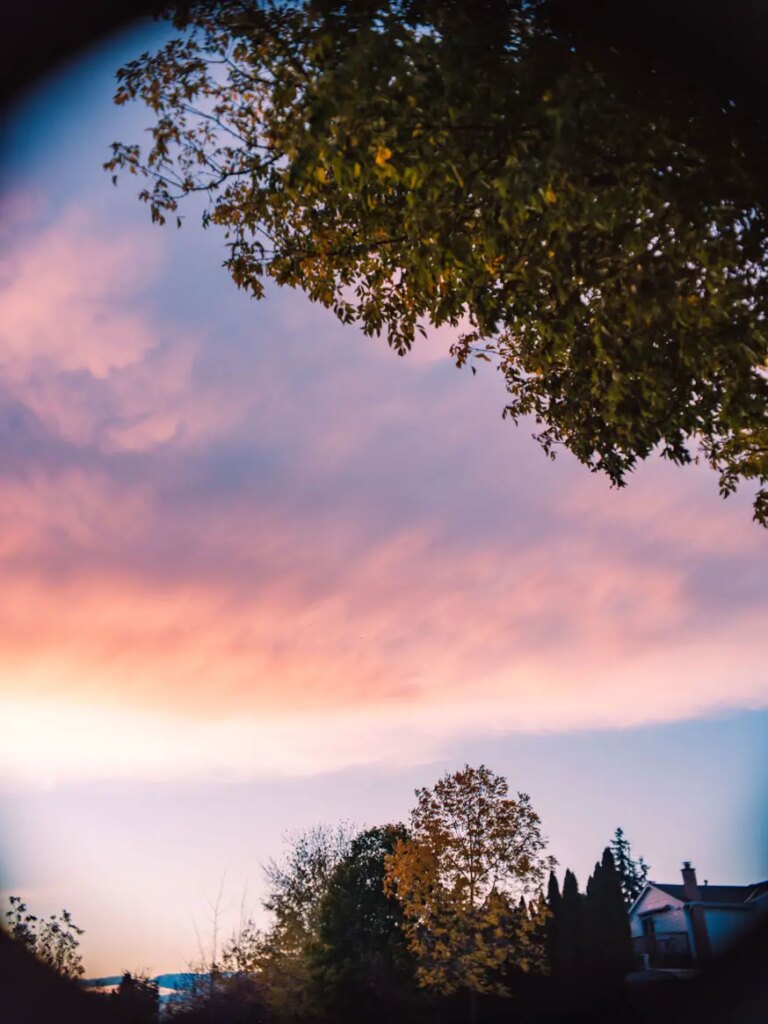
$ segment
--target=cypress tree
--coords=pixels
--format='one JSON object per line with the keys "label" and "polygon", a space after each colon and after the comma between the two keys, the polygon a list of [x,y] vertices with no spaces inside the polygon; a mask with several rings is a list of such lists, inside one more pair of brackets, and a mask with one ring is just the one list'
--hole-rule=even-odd
{"label": "cypress tree", "polygon": [[550,871],[546,902],[549,913],[545,928],[545,949],[547,961],[551,974],[557,975],[559,966],[557,962],[558,946],[558,931],[560,922],[562,901],[558,881],[554,871]]}
{"label": "cypress tree", "polygon": [[595,870],[588,883],[586,905],[586,940],[587,971],[593,982],[601,987],[615,984],[621,981],[631,966],[633,960],[629,923],[619,875],[610,848],[605,848],[601,863],[595,865]]}
{"label": "cypress tree", "polygon": [[601,863],[596,863],[592,874],[588,880],[585,895],[584,947],[585,971],[591,984],[599,986],[605,969],[604,958],[606,942],[606,926],[603,902],[603,881]]}
{"label": "cypress tree", "polygon": [[565,986],[571,988],[581,985],[585,965],[584,944],[585,939],[583,898],[579,891],[577,878],[569,868],[565,873],[560,906],[560,919],[557,929],[556,960],[556,973]]}
{"label": "cypress tree", "polygon": [[633,952],[629,920],[622,890],[621,881],[610,848],[605,848],[602,860],[602,879],[603,901],[606,924],[606,935],[610,934],[610,944],[606,946],[607,961],[610,965],[611,975],[616,978],[622,978],[631,968],[633,960]]}

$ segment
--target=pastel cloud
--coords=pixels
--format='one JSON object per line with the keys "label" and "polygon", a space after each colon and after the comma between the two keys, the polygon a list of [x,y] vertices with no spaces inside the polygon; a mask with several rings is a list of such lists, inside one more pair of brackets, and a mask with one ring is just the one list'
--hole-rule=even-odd
{"label": "pastel cloud", "polygon": [[621,496],[565,459],[550,467],[526,435],[497,424],[500,382],[490,373],[475,381],[432,356],[401,361],[314,311],[299,296],[277,295],[256,311],[224,281],[211,287],[212,313],[206,318],[159,300],[151,286],[175,272],[142,233],[114,231],[109,237],[81,213],[71,212],[13,245],[0,276],[0,432],[0,705],[17,738],[5,754],[4,774],[30,777],[314,770],[393,757],[424,757],[456,734],[629,725],[767,702],[764,626],[768,588],[757,568],[766,543],[742,502],[721,505],[707,472],[653,465]]}
{"label": "pastel cloud", "polygon": [[151,270],[145,255],[139,260],[136,242],[129,237],[108,238],[84,231],[84,218],[71,211],[34,239],[32,244],[9,250],[0,269],[0,285],[3,295],[2,347],[5,367],[29,369],[40,362],[60,370],[85,370],[97,377],[106,377],[111,370],[139,360],[153,343],[140,316],[112,303],[114,295],[135,289]]}

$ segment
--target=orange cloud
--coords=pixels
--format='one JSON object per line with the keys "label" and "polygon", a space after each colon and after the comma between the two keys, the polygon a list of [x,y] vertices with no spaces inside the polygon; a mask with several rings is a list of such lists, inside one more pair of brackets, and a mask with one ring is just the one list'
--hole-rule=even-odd
{"label": "orange cloud", "polygon": [[[765,542],[742,508],[703,498],[699,471],[667,490],[672,467],[655,467],[619,498],[567,460],[550,468],[523,434],[503,433],[509,448],[500,459],[497,418],[486,411],[487,378],[478,384],[429,358],[407,366],[365,347],[294,300],[268,308],[257,339],[219,334],[214,323],[186,322],[184,309],[155,307],[147,300],[146,266],[164,274],[157,251],[146,258],[144,237],[119,235],[108,240],[73,213],[18,245],[0,280],[0,320],[7,359],[0,380],[0,401],[8,410],[0,484],[0,705],[15,739],[4,755],[6,776],[36,777],[313,770],[387,758],[425,758],[458,733],[620,726],[767,703],[764,624],[768,593],[754,567]],[[720,559],[726,549],[733,562],[724,594]]]}
{"label": "orange cloud", "polygon": [[[294,565],[246,583],[195,575],[163,581],[128,570],[5,574],[0,596],[0,687],[5,717],[18,741],[5,773],[62,773],[129,774],[314,770],[396,757],[424,759],[455,735],[637,724],[765,701],[763,615],[756,613],[725,624],[718,634],[705,638],[690,625],[694,609],[675,573],[620,562],[552,568],[552,551],[545,547],[502,564],[492,545],[450,559],[432,538],[403,531],[396,541],[376,548],[318,590],[310,576],[319,536],[329,562],[343,556],[342,537],[329,529],[307,536],[304,524],[274,521],[239,550],[243,560],[256,565],[264,538],[281,531],[281,543],[294,549]],[[99,495],[75,480],[69,485],[88,497],[70,508],[79,542],[94,547]],[[116,536],[151,518],[141,501],[110,525]],[[66,515],[56,522],[59,536],[66,530]],[[733,650],[739,650],[739,670],[734,673]]]}

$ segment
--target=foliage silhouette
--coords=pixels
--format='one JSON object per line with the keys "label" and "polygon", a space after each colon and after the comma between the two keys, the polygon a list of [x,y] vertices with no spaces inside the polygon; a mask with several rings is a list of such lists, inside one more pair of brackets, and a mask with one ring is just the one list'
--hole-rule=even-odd
{"label": "foliage silhouette", "polygon": [[318,1002],[334,1018],[348,1020],[364,1015],[368,1020],[392,1019],[393,1015],[402,1016],[415,988],[414,964],[406,946],[402,908],[395,898],[385,893],[386,858],[393,853],[397,842],[407,840],[407,830],[401,825],[388,825],[363,831],[354,838],[347,853],[334,872],[320,910],[317,942],[311,952],[310,959]]}
{"label": "foliage silhouette", "polygon": [[133,144],[115,143],[107,169],[147,175],[141,196],[160,223],[193,193],[207,199],[203,221],[225,227],[229,252],[226,263],[237,285],[260,298],[266,277],[304,290],[308,296],[405,353],[426,325],[451,324],[465,328],[452,350],[458,364],[493,360],[505,379],[508,417],[534,416],[545,452],[565,446],[583,463],[621,487],[637,463],[655,451],[682,465],[702,454],[720,474],[720,492],[729,494],[744,480],[756,482],[755,518],[768,523],[768,333],[765,326],[768,293],[764,166],[749,147],[741,101],[720,93],[705,103],[659,73],[626,79],[619,61],[595,67],[589,46],[560,24],[546,0],[381,0],[350,5],[337,0],[183,3],[173,14],[179,37],[120,69],[117,103],[140,98],[156,116],[148,154]]}
{"label": "foliage silhouette", "polygon": [[559,907],[559,916],[556,920],[556,934],[557,938],[552,965],[553,976],[567,989],[579,989],[583,987],[587,960],[585,939],[586,935],[584,915],[584,899],[579,890],[578,882],[574,873],[568,868],[565,873]]}
{"label": "foliage silhouette", "polygon": [[159,1014],[159,987],[156,981],[148,977],[146,972],[132,972],[125,971],[122,976],[114,998],[119,1020],[125,1024],[156,1024]]}
{"label": "foliage silhouette", "polygon": [[17,896],[9,896],[10,909],[5,914],[7,930],[13,938],[42,961],[64,977],[77,978],[83,975],[82,955],[79,949],[79,938],[84,934],[84,930],[75,925],[69,911],[63,909],[60,914],[53,914],[46,918],[41,918],[31,913],[21,898]]}
{"label": "foliage silhouette", "polygon": [[628,908],[640,894],[646,882],[649,868],[642,856],[637,859],[632,858],[631,846],[622,829],[619,826],[616,830],[610,846],[616,870],[619,876],[622,893],[625,902]]}
{"label": "foliage silhouette", "polygon": [[632,967],[634,960],[628,915],[622,892],[621,880],[615,866],[612,851],[606,847],[600,862],[595,865],[594,871],[587,883],[585,909],[586,975],[594,988],[603,989],[621,985],[625,977]]}
{"label": "foliage silhouette", "polygon": [[322,907],[338,865],[348,853],[352,837],[349,825],[341,824],[334,827],[319,825],[286,837],[287,848],[281,860],[269,860],[264,869],[267,891],[262,905],[274,917],[269,927],[263,929],[247,919],[223,946],[219,961],[211,966],[217,973],[215,988],[218,1002],[223,998],[235,1006],[235,993],[239,992],[242,1001],[250,1003],[254,1013],[261,1013],[265,1006],[276,1019],[283,1021],[301,1020],[312,1016],[315,1000],[310,954],[318,945]]}

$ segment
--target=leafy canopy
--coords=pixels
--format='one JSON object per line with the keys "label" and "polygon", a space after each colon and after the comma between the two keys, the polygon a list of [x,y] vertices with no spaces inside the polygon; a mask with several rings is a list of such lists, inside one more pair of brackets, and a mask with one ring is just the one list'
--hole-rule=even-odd
{"label": "leafy canopy", "polygon": [[355,1019],[363,1013],[367,1020],[391,1019],[394,1006],[405,1003],[412,994],[414,987],[413,963],[405,944],[403,911],[399,901],[384,891],[386,859],[394,850],[396,843],[408,839],[407,830],[401,825],[388,825],[363,830],[354,838],[346,855],[338,864],[332,876],[319,913],[318,939],[310,954],[319,1002],[338,1019]]}
{"label": "leafy canopy", "polygon": [[288,848],[281,862],[270,859],[264,869],[267,891],[263,906],[274,915],[276,932],[282,946],[289,950],[301,950],[316,937],[321,906],[334,873],[342,859],[348,854],[352,836],[351,827],[343,823],[333,827],[317,825],[288,838]]}
{"label": "leafy canopy", "polygon": [[546,452],[564,444],[582,462],[622,486],[628,473],[654,450],[681,465],[702,454],[720,474],[721,493],[731,493],[742,479],[756,482],[755,517],[768,525],[768,295],[765,190],[743,146],[740,112],[726,97],[705,107],[651,74],[645,83],[596,66],[551,25],[546,0],[360,0],[221,0],[187,3],[170,13],[180,34],[154,54],[145,54],[118,71],[117,103],[140,98],[155,115],[149,150],[116,142],[108,167],[148,176],[141,194],[160,223],[195,192],[207,200],[202,220],[225,228],[229,253],[226,264],[236,284],[261,298],[266,277],[297,288],[370,336],[385,332],[390,345],[403,355],[426,325],[450,324],[465,329],[452,350],[458,364],[493,360],[506,381],[506,416],[533,415]]}
{"label": "leafy canopy", "polygon": [[219,967],[237,983],[228,986],[232,994],[258,1003],[265,1002],[277,1019],[303,1019],[310,1013],[313,998],[310,953],[319,943],[319,928],[329,887],[340,865],[348,856],[353,835],[349,826],[343,823],[333,827],[318,825],[286,837],[287,849],[279,860],[270,859],[264,868],[266,891],[262,906],[273,915],[273,920],[266,930],[259,929],[251,919],[245,920],[224,946]]}
{"label": "leafy canopy", "polygon": [[405,930],[410,950],[416,958],[418,983],[448,995],[463,989],[471,992],[508,994],[500,973],[507,964],[525,971],[542,965],[544,951],[540,936],[544,905],[532,903],[533,913],[519,906],[520,897],[540,894],[547,865],[539,819],[525,793],[510,798],[507,781],[482,765],[475,769],[467,764],[462,770],[444,776],[433,788],[416,790],[417,803],[410,816],[410,839],[398,841],[387,863],[385,889],[401,901],[405,918]]}

